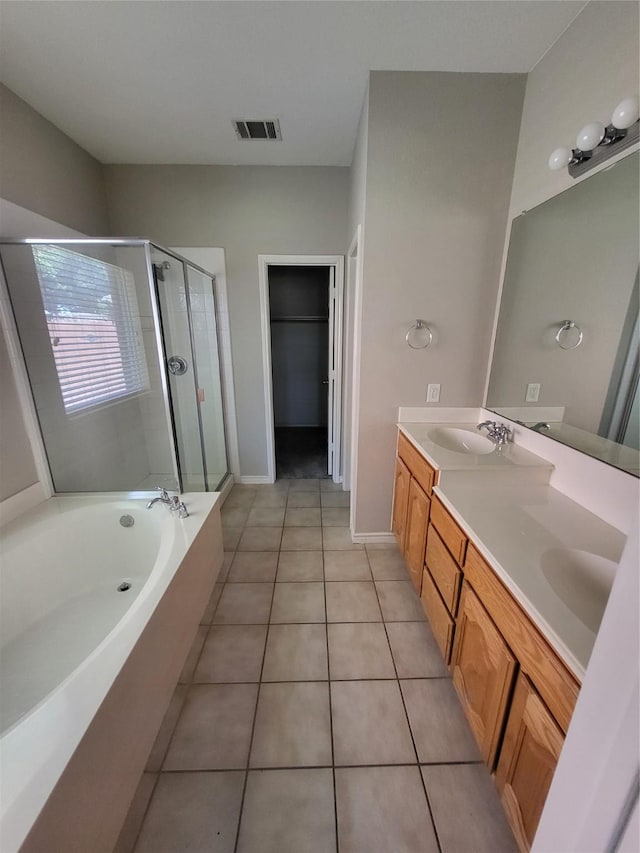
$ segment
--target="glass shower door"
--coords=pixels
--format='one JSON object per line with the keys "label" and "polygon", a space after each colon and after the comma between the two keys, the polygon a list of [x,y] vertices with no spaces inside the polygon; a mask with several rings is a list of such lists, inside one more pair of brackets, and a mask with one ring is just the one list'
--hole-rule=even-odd
{"label": "glass shower door", "polygon": [[216,490],[228,474],[221,381],[213,278],[187,264],[188,303],[190,312],[193,351],[197,370],[197,401],[202,437],[203,452],[206,460],[206,470],[209,490]]}
{"label": "glass shower door", "polygon": [[209,487],[206,475],[206,460],[203,446],[198,399],[199,390],[196,367],[192,345],[189,312],[189,298],[184,263],[154,246],[150,252],[161,317],[162,331],[174,426],[183,491],[207,491]]}

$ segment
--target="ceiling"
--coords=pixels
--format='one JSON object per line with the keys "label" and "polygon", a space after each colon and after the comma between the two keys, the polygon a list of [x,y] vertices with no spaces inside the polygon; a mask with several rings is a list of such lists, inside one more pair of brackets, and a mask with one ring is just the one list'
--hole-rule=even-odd
{"label": "ceiling", "polygon": [[[103,163],[150,163],[274,165],[350,165],[369,70],[529,72],[585,5],[584,0],[525,0],[420,2],[352,0],[226,2],[81,0],[77,2],[1,0],[0,11],[0,80]],[[238,141],[230,121],[234,118],[273,118],[281,120],[283,142]]]}

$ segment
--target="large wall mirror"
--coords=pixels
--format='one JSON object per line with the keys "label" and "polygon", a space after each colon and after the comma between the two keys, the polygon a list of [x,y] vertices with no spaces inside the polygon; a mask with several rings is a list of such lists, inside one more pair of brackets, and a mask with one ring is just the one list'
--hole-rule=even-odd
{"label": "large wall mirror", "polygon": [[486,407],[637,476],[640,472],[640,433],[638,299],[639,237],[639,153],[634,153],[515,219],[512,229],[486,403]]}

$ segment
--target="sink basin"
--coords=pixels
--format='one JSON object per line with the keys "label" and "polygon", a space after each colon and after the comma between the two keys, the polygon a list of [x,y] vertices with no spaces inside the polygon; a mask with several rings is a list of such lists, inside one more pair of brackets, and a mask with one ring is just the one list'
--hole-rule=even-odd
{"label": "sink basin", "polygon": [[542,572],[555,593],[583,624],[595,633],[598,630],[616,572],[617,564],[610,560],[592,553],[575,549],[556,548],[544,552],[541,559]]}
{"label": "sink basin", "polygon": [[434,443],[443,448],[455,452],[474,455],[485,455],[491,453],[496,449],[496,445],[490,440],[484,436],[464,429],[448,427],[437,427],[429,432],[429,437]]}

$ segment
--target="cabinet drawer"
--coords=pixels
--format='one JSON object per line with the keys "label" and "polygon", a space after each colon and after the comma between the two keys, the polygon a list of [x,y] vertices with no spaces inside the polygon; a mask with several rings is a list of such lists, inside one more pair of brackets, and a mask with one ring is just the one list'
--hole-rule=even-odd
{"label": "cabinet drawer", "polygon": [[579,684],[531,620],[471,543],[465,561],[465,578],[472,586],[497,627],[510,647],[516,650],[522,670],[527,674],[562,730],[566,733],[580,689]]}
{"label": "cabinet drawer", "polygon": [[426,565],[450,613],[455,616],[457,608],[462,578],[462,572],[448,551],[435,528],[429,523],[427,539],[426,556]]}
{"label": "cabinet drawer", "polygon": [[438,531],[441,538],[459,565],[462,566],[465,558],[468,540],[466,536],[450,515],[444,508],[438,498],[434,495],[431,517],[431,522]]}
{"label": "cabinet drawer", "polygon": [[454,631],[454,622],[446,608],[428,571],[423,570],[421,599],[423,607],[430,624],[431,629],[445,661],[448,665],[450,657]]}
{"label": "cabinet drawer", "polygon": [[426,494],[430,495],[433,484],[434,486],[436,472],[413,445],[409,441],[402,433],[398,433],[398,455],[403,461],[408,468],[415,480],[419,483]]}

